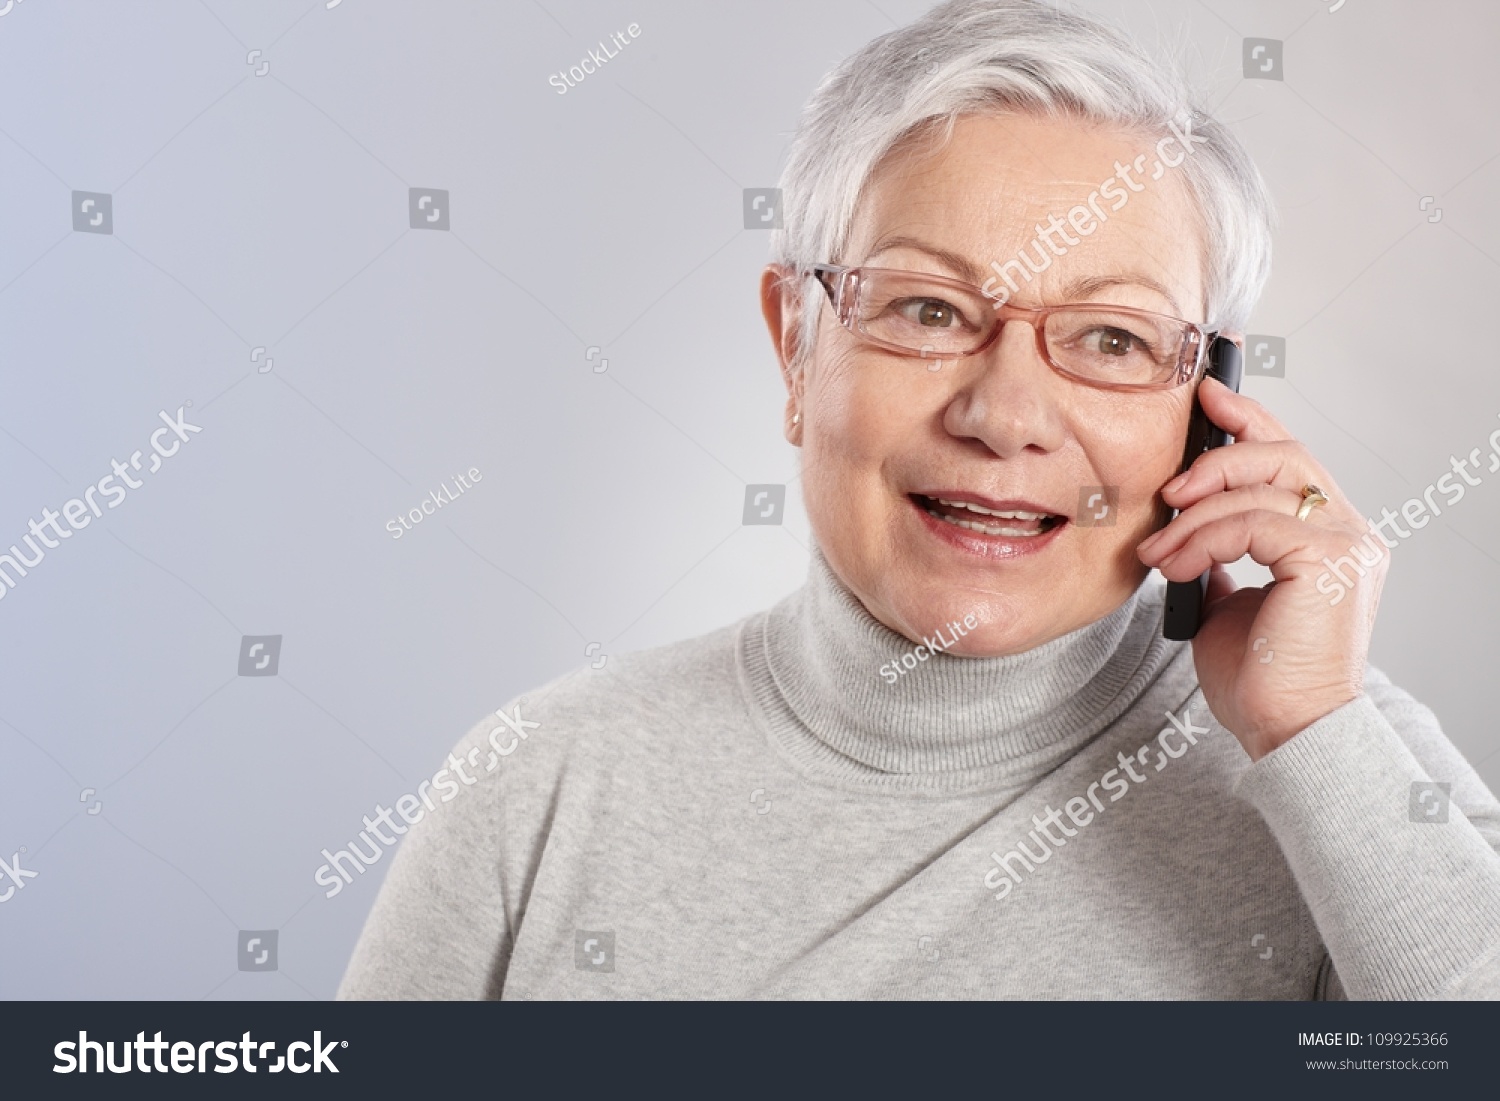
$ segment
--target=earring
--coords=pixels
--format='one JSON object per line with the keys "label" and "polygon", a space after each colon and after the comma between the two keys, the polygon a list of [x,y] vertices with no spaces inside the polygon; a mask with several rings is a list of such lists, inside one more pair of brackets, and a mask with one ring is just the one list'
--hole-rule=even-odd
{"label": "earring", "polygon": [[800,412],[798,412],[794,414],[791,422],[794,427],[799,424],[801,419]]}

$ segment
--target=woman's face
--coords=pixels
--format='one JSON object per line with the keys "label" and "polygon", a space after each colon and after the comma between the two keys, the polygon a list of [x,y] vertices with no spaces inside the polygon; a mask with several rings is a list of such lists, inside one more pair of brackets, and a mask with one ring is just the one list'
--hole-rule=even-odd
{"label": "woman's face", "polygon": [[[815,537],[834,571],[880,622],[914,641],[966,616],[978,622],[950,651],[992,657],[1027,650],[1096,620],[1117,608],[1145,577],[1134,549],[1160,522],[1158,489],[1179,470],[1193,387],[1137,392],[1104,391],[1062,377],[1041,358],[1031,326],[1012,320],[983,354],[943,362],[901,357],[861,343],[824,305],[814,351],[799,373],[789,372],[788,438],[802,447],[803,495]],[[1180,174],[1169,169],[1152,181],[1150,141],[1073,122],[966,114],[955,123],[952,140],[934,154],[902,148],[886,158],[865,189],[842,263],[929,273],[981,283],[1024,249],[1039,268],[1037,236],[1055,215],[1074,242],[1052,231],[1051,265],[1008,296],[1012,305],[1030,307],[1076,302],[1113,303],[1203,323],[1203,245],[1199,216]],[[1108,219],[1084,237],[1068,228],[1067,216],[1116,172],[1117,161],[1143,190],[1115,184],[1129,199],[1094,199]],[[770,270],[763,281],[764,310],[785,363],[786,337],[796,324],[794,296],[781,296]],[[938,503],[939,499],[1050,517],[997,517]],[[1117,509],[1091,524],[1105,501],[1088,502],[1100,486],[1118,491]],[[959,526],[932,513],[1008,529],[995,536]],[[1144,172],[1130,167],[1148,150]]]}

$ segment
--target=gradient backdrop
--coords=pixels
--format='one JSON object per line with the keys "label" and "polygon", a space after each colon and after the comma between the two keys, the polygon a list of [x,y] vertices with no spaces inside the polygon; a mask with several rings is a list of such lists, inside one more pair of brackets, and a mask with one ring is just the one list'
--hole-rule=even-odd
{"label": "gradient backdrop", "polygon": [[[0,550],[140,450],[145,471],[162,413],[200,427],[116,506],[62,542],[0,599],[0,858],[36,873],[0,907],[0,996],[11,998],[325,998],[332,995],[390,856],[332,900],[313,879],[322,848],[344,846],[367,814],[428,778],[463,731],[510,697],[588,662],[702,633],[769,605],[803,580],[810,538],[796,489],[797,455],[780,437],[783,394],[755,295],[769,234],[745,224],[746,189],[774,187],[802,103],[832,64],[927,6],[899,0],[400,2],[393,0],[0,0]],[[1273,279],[1250,328],[1266,344],[1244,385],[1306,441],[1366,513],[1400,507],[1500,427],[1495,291],[1500,280],[1498,7],[1484,0],[1438,6],[1371,0],[1102,0],[1085,5],[1186,62],[1204,98],[1244,135],[1283,212]],[[1492,699],[1500,605],[1500,473],[1397,549],[1372,659],[1428,705],[1494,788],[1500,772]],[[638,34],[600,71],[561,95],[548,78],[633,23]],[[386,525],[472,467],[472,487],[396,539]],[[745,524],[746,486],[787,485],[782,522]]]}

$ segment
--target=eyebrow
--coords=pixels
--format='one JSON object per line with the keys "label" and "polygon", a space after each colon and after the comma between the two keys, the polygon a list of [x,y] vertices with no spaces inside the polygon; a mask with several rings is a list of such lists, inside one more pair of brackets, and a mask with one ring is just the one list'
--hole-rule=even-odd
{"label": "eyebrow", "polygon": [[[1182,317],[1181,307],[1170,291],[1159,281],[1139,272],[1129,272],[1119,275],[1103,275],[1082,277],[1064,285],[1062,292],[1065,301],[1088,298],[1107,288],[1115,286],[1137,286],[1156,292],[1171,305],[1173,316]],[[882,253],[899,248],[910,249],[927,254],[946,266],[963,280],[982,287],[986,276],[964,256],[909,236],[897,235],[882,240],[866,257],[866,262]]]}
{"label": "eyebrow", "polygon": [[867,255],[866,261],[885,252],[899,248],[903,248],[922,252],[931,256],[945,265],[965,281],[981,285],[984,278],[980,269],[976,267],[964,256],[926,243],[913,237],[898,235],[883,239],[877,243],[877,247]]}
{"label": "eyebrow", "polygon": [[1182,318],[1182,311],[1176,299],[1164,285],[1148,276],[1140,273],[1131,272],[1120,275],[1105,275],[1080,278],[1066,285],[1063,292],[1066,298],[1087,298],[1108,287],[1117,286],[1139,286],[1156,292],[1170,304],[1175,317]]}

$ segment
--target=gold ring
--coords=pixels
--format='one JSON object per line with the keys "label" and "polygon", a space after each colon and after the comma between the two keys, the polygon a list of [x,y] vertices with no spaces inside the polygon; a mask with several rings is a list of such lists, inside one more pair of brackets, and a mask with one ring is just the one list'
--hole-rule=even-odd
{"label": "gold ring", "polygon": [[1317,486],[1309,483],[1302,488],[1302,500],[1295,517],[1300,521],[1305,521],[1314,508],[1327,504],[1329,499],[1325,493]]}

